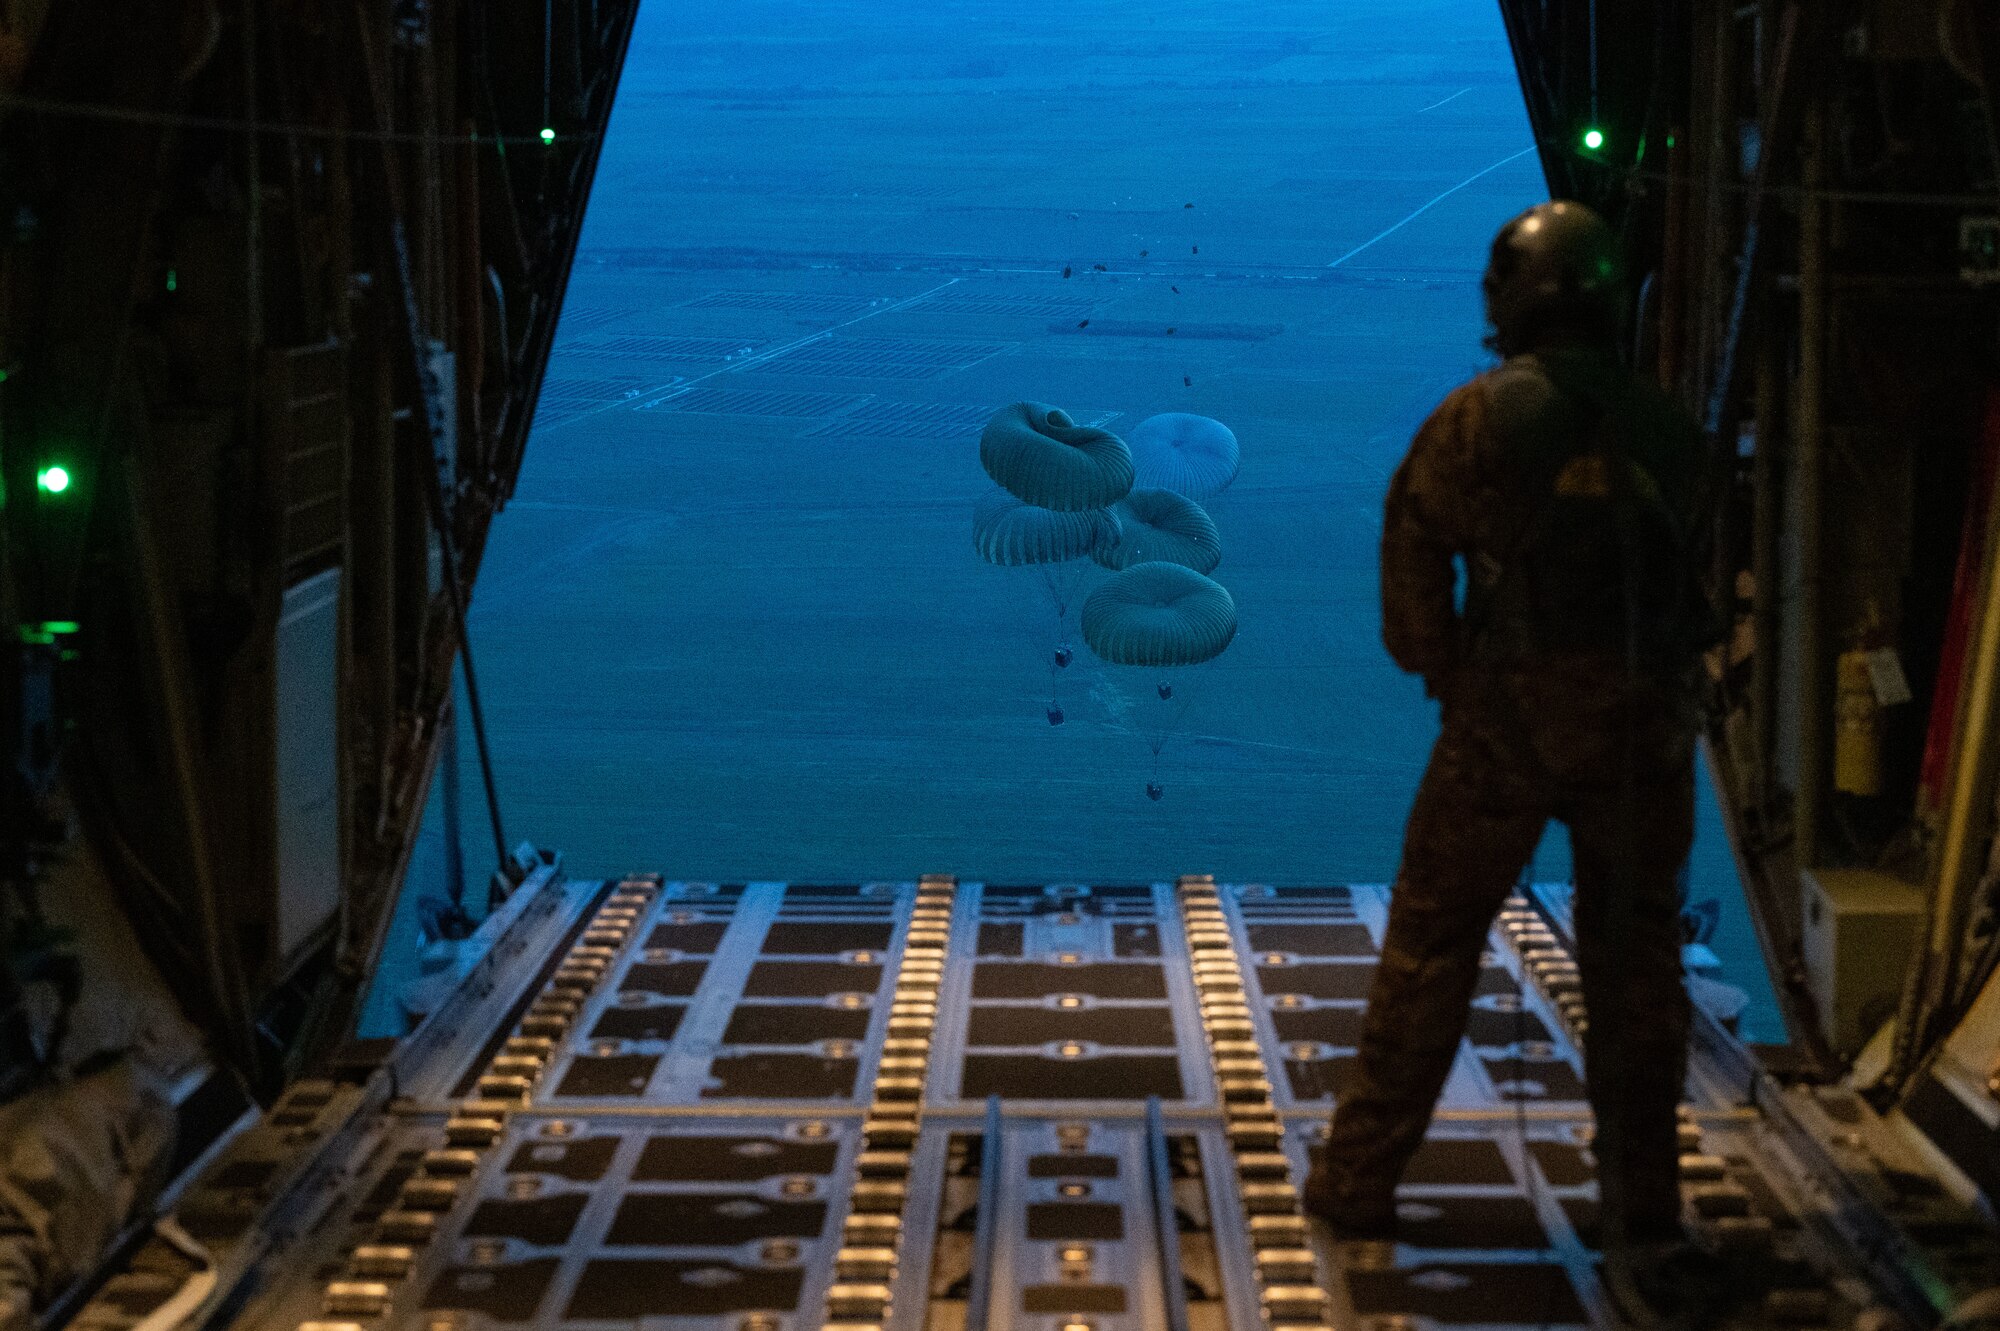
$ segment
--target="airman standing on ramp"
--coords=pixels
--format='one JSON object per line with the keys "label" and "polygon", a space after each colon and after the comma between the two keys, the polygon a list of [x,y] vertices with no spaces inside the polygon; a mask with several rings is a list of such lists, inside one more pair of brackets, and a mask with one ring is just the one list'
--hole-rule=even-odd
{"label": "airman standing on ramp", "polygon": [[1575,862],[1574,920],[1588,1022],[1586,1057],[1612,1296],[1638,1316],[1671,1323],[1703,1320],[1713,1267],[1681,1234],[1676,1115],[1686,1070],[1689,1008],[1682,977],[1679,872],[1693,841],[1693,749],[1700,715],[1692,680],[1713,621],[1698,578],[1704,500],[1704,444],[1694,424],[1652,384],[1620,363],[1625,288],[1615,236],[1597,215],[1573,202],[1532,207],[1499,231],[1482,287],[1501,365],[1451,393],[1421,428],[1388,493],[1380,559],[1386,648],[1442,702],[1442,728],[1414,803],[1358,1058],[1307,1187],[1307,1205],[1346,1238],[1387,1237],[1395,1227],[1395,1186],[1423,1137],[1463,1033],[1490,925],[1553,817],[1568,825]]}

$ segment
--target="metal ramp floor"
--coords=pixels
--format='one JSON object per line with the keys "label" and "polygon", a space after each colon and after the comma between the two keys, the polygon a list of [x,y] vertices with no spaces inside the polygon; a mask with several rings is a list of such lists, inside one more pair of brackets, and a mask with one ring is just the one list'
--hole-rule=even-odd
{"label": "metal ramp floor", "polygon": [[[1130,885],[684,883],[648,876],[581,884],[544,872],[482,930],[487,947],[454,1000],[395,1048],[357,1058],[343,1076],[298,1086],[179,1197],[178,1220],[214,1256],[220,1291],[237,1290],[217,1324],[323,1331],[502,1331],[530,1327],[843,1331],[1111,1331],[1350,1327],[1376,1331],[1609,1324],[1595,1263],[1595,1193],[1575,1027],[1584,1018],[1558,912],[1517,897],[1496,924],[1467,1035],[1432,1132],[1402,1192],[1400,1243],[1335,1247],[1300,1215],[1297,1186],[1353,1051],[1387,906],[1384,888],[1220,886],[1205,878]],[[1758,1076],[1718,1030],[1705,1032],[1682,1126],[1690,1224],[1716,1244],[1760,1255],[1772,1286],[1743,1325],[1847,1326],[1863,1307],[1899,1299],[1896,1270],[1858,1258],[1810,1161],[1754,1100]],[[111,1330],[142,1317],[171,1257],[156,1241],[86,1309],[79,1324]]]}

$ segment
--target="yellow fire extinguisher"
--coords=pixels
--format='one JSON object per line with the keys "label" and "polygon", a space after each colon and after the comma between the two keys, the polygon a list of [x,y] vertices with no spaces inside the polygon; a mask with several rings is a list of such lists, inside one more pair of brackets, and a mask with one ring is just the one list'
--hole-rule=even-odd
{"label": "yellow fire extinguisher", "polygon": [[1834,784],[1837,791],[1860,796],[1879,796],[1882,788],[1882,709],[1870,665],[1870,651],[1862,645],[1843,652],[1837,660],[1836,679],[1834,757]]}

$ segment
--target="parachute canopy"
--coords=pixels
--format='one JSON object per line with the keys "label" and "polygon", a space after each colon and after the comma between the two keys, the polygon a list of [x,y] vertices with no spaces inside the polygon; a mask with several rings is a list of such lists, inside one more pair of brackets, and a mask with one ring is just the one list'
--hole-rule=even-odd
{"label": "parachute canopy", "polygon": [[1039,403],[1016,403],[997,412],[982,432],[980,455],[982,464],[993,479],[1022,502],[1063,513],[1105,508],[1122,498],[1133,488],[1133,463],[1124,441],[1102,429],[1077,425],[1065,412]]}
{"label": "parachute canopy", "polygon": [[1138,486],[1166,490],[1194,499],[1205,499],[1220,493],[1235,479],[1240,461],[1239,444],[1231,429],[1211,418],[1187,413],[1164,413],[1147,418],[1132,430],[1129,443]]}
{"label": "parachute canopy", "polygon": [[1083,637],[1093,652],[1109,664],[1135,666],[1174,666],[1200,664],[1217,656],[1230,644],[1237,627],[1235,605],[1228,591],[1210,579],[1183,566],[1164,562],[1147,562],[1131,566],[1106,581],[1087,599],[1080,618]]}
{"label": "parachute canopy", "polygon": [[1060,563],[1084,557],[1118,541],[1119,521],[1108,511],[1099,509],[1076,512],[1060,512],[1023,503],[1005,490],[995,489],[982,498],[974,512],[973,533],[975,549],[987,562],[1006,567]]}
{"label": "parachute canopy", "polygon": [[1221,553],[1218,532],[1210,516],[1195,502],[1171,491],[1156,489],[1136,489],[1110,511],[1116,515],[1118,530],[1114,539],[1090,551],[1097,562],[1114,571],[1151,561],[1179,564],[1206,575],[1220,563]]}

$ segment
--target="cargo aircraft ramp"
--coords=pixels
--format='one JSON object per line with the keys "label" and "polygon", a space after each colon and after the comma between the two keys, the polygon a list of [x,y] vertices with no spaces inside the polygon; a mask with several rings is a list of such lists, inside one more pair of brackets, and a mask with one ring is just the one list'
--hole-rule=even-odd
{"label": "cargo aircraft ramp", "polygon": [[[1300,1212],[1298,1184],[1354,1049],[1387,909],[1382,887],[1219,885],[1204,876],[1150,884],[692,883],[652,876],[574,883],[547,864],[484,929],[459,991],[380,1063],[359,1048],[338,1077],[295,1085],[260,1123],[237,1136],[177,1201],[176,1221],[215,1269],[213,1298],[236,1327],[444,1331],[571,1327],[1096,1331],[1610,1325],[1597,1267],[1595,1185],[1577,1032],[1585,1022],[1557,893],[1516,896],[1496,922],[1463,1045],[1436,1122],[1403,1187],[1398,1243],[1336,1245]],[[1918,1319],[1926,1302],[1993,1280],[1990,1234],[1854,1104],[1784,1092],[1711,1020],[1699,1044],[1681,1129],[1690,1228],[1759,1270],[1765,1283],[1741,1325],[1848,1327],[1861,1312]],[[86,1328],[133,1326],[179,1256],[156,1237],[81,1315]]]}

